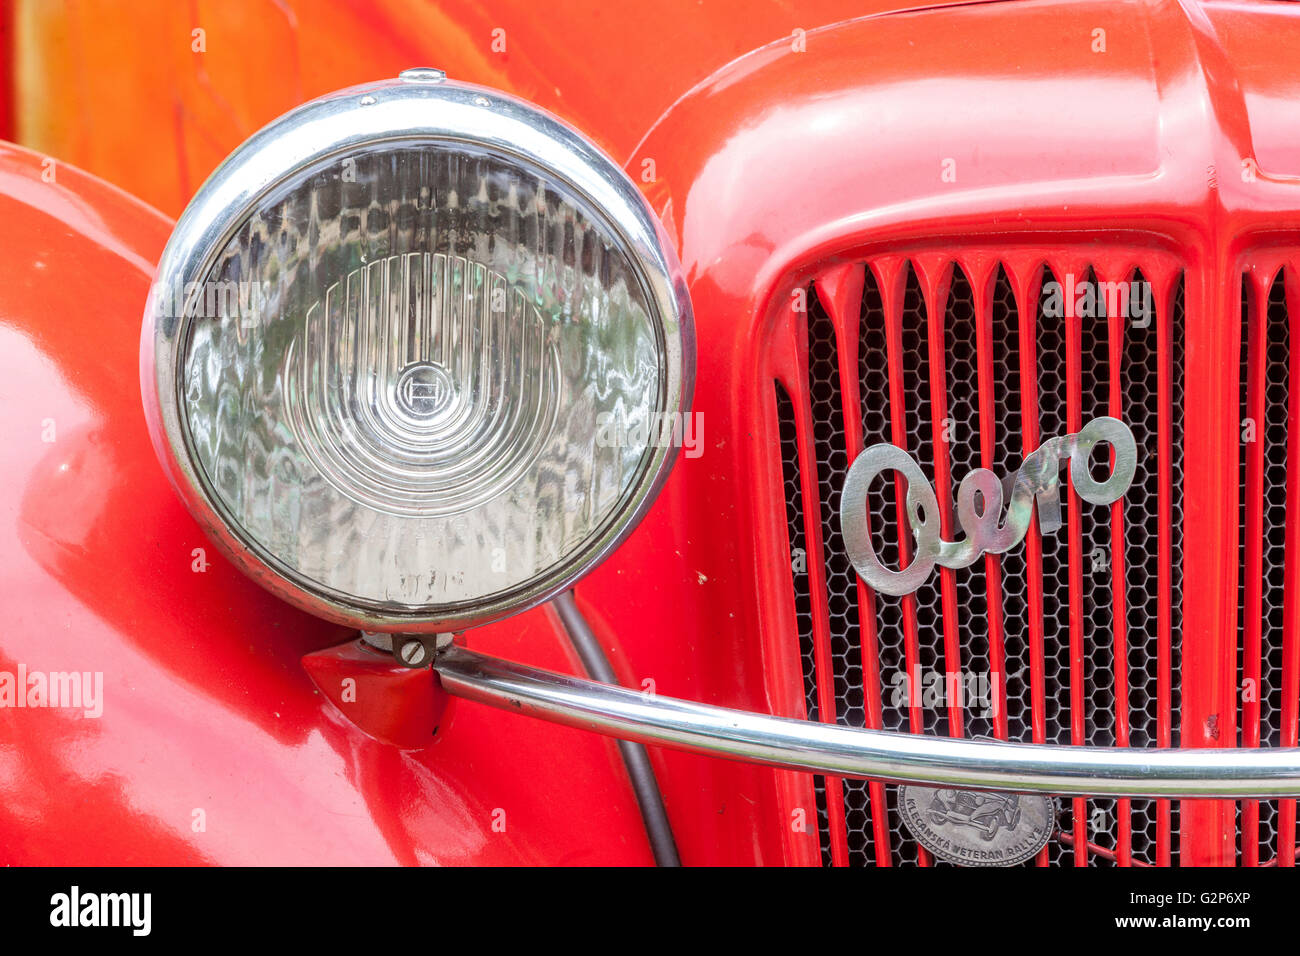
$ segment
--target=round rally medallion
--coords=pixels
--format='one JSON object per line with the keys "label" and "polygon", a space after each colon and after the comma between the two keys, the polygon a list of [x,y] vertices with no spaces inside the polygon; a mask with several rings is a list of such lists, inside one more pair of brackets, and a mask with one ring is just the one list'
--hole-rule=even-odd
{"label": "round rally medallion", "polygon": [[1033,858],[1047,843],[1056,827],[1056,804],[1053,798],[1041,795],[942,789],[908,785],[899,788],[899,806],[902,819],[917,842],[939,858],[963,866],[1012,866]]}

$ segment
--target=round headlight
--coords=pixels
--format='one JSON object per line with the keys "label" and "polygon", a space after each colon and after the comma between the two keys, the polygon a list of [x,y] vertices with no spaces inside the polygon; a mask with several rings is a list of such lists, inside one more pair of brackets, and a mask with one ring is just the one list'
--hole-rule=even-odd
{"label": "round headlight", "polygon": [[677,263],[643,198],[622,171],[588,141],[546,113],[498,92],[442,80],[437,71],[413,71],[398,80],[334,93],[289,113],[247,141],[211,176],[182,216],[163,256],[147,310],[142,345],[142,379],[147,416],[159,455],[191,510],[232,557],[261,583],[314,613],[371,630],[430,632],[482,623],[542,601],[567,586],[604,557],[644,514],[667,474],[690,393],[694,349],[690,305]]}

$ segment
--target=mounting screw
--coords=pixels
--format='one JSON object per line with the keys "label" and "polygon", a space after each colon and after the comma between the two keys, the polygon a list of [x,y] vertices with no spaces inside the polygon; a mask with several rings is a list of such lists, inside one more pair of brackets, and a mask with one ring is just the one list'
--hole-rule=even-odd
{"label": "mounting screw", "polygon": [[400,645],[398,656],[401,661],[409,667],[416,668],[423,666],[429,660],[429,654],[423,642],[417,638],[410,638]]}

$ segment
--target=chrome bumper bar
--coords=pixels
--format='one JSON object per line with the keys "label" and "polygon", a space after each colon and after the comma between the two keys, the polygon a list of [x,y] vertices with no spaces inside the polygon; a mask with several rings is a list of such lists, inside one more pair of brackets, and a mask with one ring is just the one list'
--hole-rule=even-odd
{"label": "chrome bumper bar", "polygon": [[794,770],[899,783],[1078,796],[1259,799],[1300,796],[1300,749],[1154,749],[1075,747],[1017,744],[871,731],[746,712],[638,692],[495,659],[456,645],[441,651],[434,664],[446,691],[462,698],[623,739]]}

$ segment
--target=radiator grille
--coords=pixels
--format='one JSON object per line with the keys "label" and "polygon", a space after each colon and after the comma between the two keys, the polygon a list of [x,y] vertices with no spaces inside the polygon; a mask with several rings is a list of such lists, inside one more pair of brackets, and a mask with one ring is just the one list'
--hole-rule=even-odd
{"label": "radiator grille", "polygon": [[[1242,451],[1239,463],[1239,603],[1238,686],[1241,690],[1239,729],[1241,746],[1284,746],[1285,635],[1287,627],[1284,605],[1287,582],[1286,541],[1287,529],[1288,421],[1291,410],[1289,324],[1285,269],[1261,267],[1243,276],[1240,369],[1240,414]],[[1280,832],[1290,832],[1294,841],[1294,801],[1241,803],[1238,813],[1239,861],[1247,865],[1268,864],[1281,849]],[[1289,823],[1282,823],[1281,808],[1289,804]],[[1294,843],[1287,859],[1294,858]],[[1294,688],[1290,707],[1294,714]]]}
{"label": "radiator grille", "polygon": [[[927,269],[909,261],[898,266],[869,263],[855,314],[833,315],[815,285],[807,290],[807,408],[813,441],[801,459],[797,428],[799,388],[776,389],[791,547],[804,554],[807,523],[816,522],[823,548],[805,558],[824,567],[829,673],[818,673],[816,644],[819,601],[795,560],[795,602],[809,717],[867,727],[867,698],[878,694],[879,726],[886,730],[1109,746],[1120,744],[1118,714],[1124,717],[1130,746],[1168,745],[1178,722],[1178,647],[1181,631],[1183,286],[1172,282],[1148,313],[1129,318],[1064,317],[1051,304],[1048,281],[1104,279],[1085,266],[1069,276],[1003,263],[982,277],[987,292],[979,297],[960,262]],[[1131,490],[1115,510],[1065,504],[1064,515],[1079,537],[1073,550],[1067,530],[1041,537],[1041,560],[1032,562],[1026,545],[961,571],[938,570],[913,596],[872,595],[862,607],[839,534],[839,493],[850,459],[843,418],[848,390],[861,397],[862,446],[888,441],[905,447],[933,478],[936,450],[947,456],[952,489],[969,470],[986,464],[1001,475],[1015,470],[1035,441],[1064,433],[1098,415],[1111,414],[1130,423],[1138,446],[1138,467]],[[1117,857],[1140,865],[1176,861],[1177,809],[1162,801],[1062,801],[1061,831],[1037,864],[1111,864]],[[912,864],[933,862],[910,838],[897,812],[895,788],[819,776],[815,781],[823,862]],[[1000,727],[991,707],[910,707],[898,688],[910,664],[924,674],[1005,675],[1005,721]],[[873,540],[885,563],[897,568],[911,538],[898,527],[898,488],[881,480],[868,494]],[[840,380],[844,329],[856,332],[857,381]],[[1159,415],[1158,379],[1162,357],[1169,362],[1171,407]],[[1158,459],[1167,448],[1170,498],[1162,527]],[[1032,679],[1036,635],[1042,635],[1042,700],[1034,705]],[[834,716],[818,712],[818,681],[833,681]],[[875,653],[880,686],[865,687],[862,653]],[[1164,634],[1157,625],[1160,589],[1168,592],[1172,613]],[[1160,687],[1160,641],[1171,664],[1171,683]],[[1070,636],[1070,601],[1082,610],[1083,632]],[[1126,653],[1116,654],[1116,610],[1125,624]],[[1171,566],[1161,569],[1157,542],[1163,534],[1171,549]],[[813,469],[815,493],[810,501],[801,469]],[[1042,629],[1032,623],[1035,597],[1042,602]],[[1074,834],[1083,835],[1089,849],[1076,855]],[[1071,592],[1071,551],[1079,586]],[[1032,429],[1021,421],[1038,406]],[[1018,310],[1029,301],[1030,321]]]}

